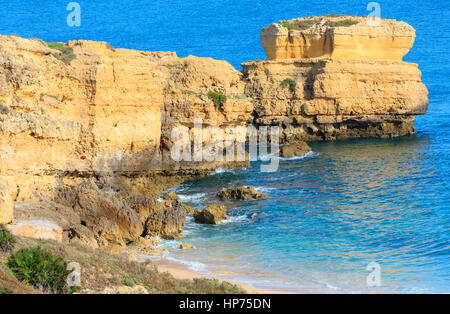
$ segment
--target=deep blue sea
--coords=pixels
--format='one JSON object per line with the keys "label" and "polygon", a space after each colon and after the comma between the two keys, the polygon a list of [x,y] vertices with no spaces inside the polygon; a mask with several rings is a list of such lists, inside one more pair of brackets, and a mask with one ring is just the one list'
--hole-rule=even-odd
{"label": "deep blue sea", "polygon": [[[271,174],[260,173],[257,162],[251,168],[225,172],[219,171],[203,179],[185,184],[175,189],[187,202],[199,208],[214,200],[213,196],[221,186],[252,185],[270,196],[268,200],[230,204],[231,221],[219,226],[196,226],[189,217],[184,241],[195,245],[197,249],[189,251],[175,250],[179,242],[165,242],[164,246],[173,248],[166,258],[182,262],[203,273],[210,274],[214,270],[229,270],[235,274],[217,276],[227,279],[244,280],[258,287],[284,291],[371,292],[450,292],[450,58],[450,2],[446,0],[404,0],[379,1],[382,17],[406,21],[416,29],[417,37],[415,45],[404,61],[418,63],[423,74],[423,80],[430,92],[430,106],[428,114],[417,118],[415,136],[389,140],[352,140],[311,144],[314,153],[302,159],[281,161],[279,172]],[[366,6],[370,1],[351,0],[341,1],[308,0],[248,1],[164,0],[78,1],[81,7],[81,27],[68,27],[66,23],[68,1],[3,1],[0,8],[0,34],[17,34],[23,37],[40,38],[48,42],[81,39],[107,41],[115,47],[149,50],[175,51],[182,57],[190,54],[227,60],[239,70],[241,62],[266,58],[258,37],[261,28],[275,21],[303,16],[343,13],[353,15],[367,15]],[[366,287],[367,265],[376,261],[381,267],[381,288]]]}

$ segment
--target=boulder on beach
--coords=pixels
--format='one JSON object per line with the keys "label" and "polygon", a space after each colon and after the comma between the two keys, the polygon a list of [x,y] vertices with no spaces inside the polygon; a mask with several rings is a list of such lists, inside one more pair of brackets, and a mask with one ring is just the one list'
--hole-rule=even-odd
{"label": "boulder on beach", "polygon": [[156,236],[158,235],[166,239],[173,239],[180,238],[184,237],[183,230],[185,223],[186,217],[186,213],[183,208],[179,207],[172,207],[150,214],[145,224],[145,235],[152,236]]}
{"label": "boulder on beach", "polygon": [[312,151],[312,150],[307,143],[303,141],[299,141],[291,144],[287,144],[283,145],[280,149],[280,155],[281,157],[290,158],[303,156],[308,153]]}
{"label": "boulder on beach", "polygon": [[221,224],[223,220],[228,220],[229,218],[226,214],[226,207],[224,206],[220,206],[213,204],[212,204],[203,209],[204,210],[199,210],[194,212],[194,218],[196,223],[207,224]]}
{"label": "boulder on beach", "polygon": [[217,196],[223,200],[231,199],[240,200],[248,200],[263,199],[268,198],[268,196],[264,194],[257,192],[254,187],[248,186],[250,187],[238,187],[229,189],[225,188],[223,188],[218,192]]}

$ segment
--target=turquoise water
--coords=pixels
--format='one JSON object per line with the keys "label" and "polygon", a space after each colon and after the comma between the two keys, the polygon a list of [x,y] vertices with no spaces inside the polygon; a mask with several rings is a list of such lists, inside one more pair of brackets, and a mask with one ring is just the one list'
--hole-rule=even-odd
{"label": "turquoise water", "polygon": [[[271,196],[266,201],[230,204],[231,221],[221,226],[202,226],[194,224],[190,217],[186,229],[186,242],[196,245],[198,249],[184,252],[173,250],[166,258],[184,262],[194,269],[207,273],[213,270],[231,270],[240,275],[222,277],[244,279],[259,287],[278,290],[303,291],[370,292],[392,291],[397,292],[450,292],[450,246],[449,242],[450,216],[450,159],[449,59],[450,5],[448,1],[390,1],[380,1],[382,17],[403,20],[416,27],[417,37],[414,47],[404,60],[420,64],[424,81],[430,92],[430,108],[428,114],[417,119],[417,135],[410,137],[391,140],[356,140],[312,144],[314,154],[303,159],[281,161],[279,172],[269,175],[260,173],[257,163],[250,169],[216,173],[201,180],[180,186],[175,190],[193,205],[200,208],[215,200],[213,196],[221,186],[252,185]],[[116,47],[150,50],[175,50],[181,57],[190,54],[227,60],[239,69],[241,62],[266,58],[258,38],[261,27],[282,19],[327,13],[368,14],[365,1],[247,1],[213,1],[185,0],[161,1],[123,0],[119,1],[79,1],[82,11],[82,26],[71,28],[66,25],[66,6],[69,1],[3,1],[0,13],[0,33],[40,38],[50,42],[83,39],[107,41]],[[366,288],[367,265],[370,261],[381,264],[382,287]],[[176,247],[177,241],[164,246]]]}

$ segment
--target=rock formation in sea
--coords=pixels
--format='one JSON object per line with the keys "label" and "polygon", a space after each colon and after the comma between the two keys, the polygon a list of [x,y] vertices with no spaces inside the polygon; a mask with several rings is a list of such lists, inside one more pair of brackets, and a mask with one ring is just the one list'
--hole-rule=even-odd
{"label": "rock formation in sea", "polygon": [[258,192],[256,190],[254,187],[249,186],[247,187],[243,187],[227,188],[223,188],[219,191],[217,195],[220,199],[225,200],[249,200],[264,199],[268,198],[268,196]]}
{"label": "rock formation in sea", "polygon": [[411,48],[415,39],[415,30],[409,24],[392,20],[381,20],[379,25],[371,25],[365,17],[330,16],[303,18],[271,24],[263,29],[261,33],[262,43],[269,59],[265,61],[250,61],[243,64],[243,79],[246,83],[246,94],[254,100],[254,115],[256,124],[264,125],[283,124],[283,137],[286,141],[301,140],[328,140],[363,137],[390,137],[408,135],[415,133],[414,120],[416,115],[426,114],[428,106],[428,92],[421,80],[421,74],[417,64],[403,62],[402,58]]}
{"label": "rock formation in sea", "polygon": [[7,224],[16,234],[48,238],[66,242],[76,241],[92,246],[120,246],[146,235],[172,237],[181,236],[186,211],[193,211],[176,200],[156,201],[163,191],[186,180],[205,175],[217,168],[248,167],[248,161],[233,162],[173,161],[171,131],[181,126],[191,129],[197,117],[203,119],[203,126],[229,127],[250,125],[281,127],[281,143],[293,143],[303,140],[328,140],[357,137],[388,137],[414,134],[414,116],[426,113],[428,105],[427,92],[416,64],[403,62],[402,58],[413,45],[415,34],[414,29],[406,23],[382,19],[380,26],[369,26],[365,18],[324,16],[275,23],[263,29],[261,36],[269,60],[245,62],[241,73],[225,61],[189,56],[181,59],[174,52],[147,52],[114,48],[104,42],[80,41],[48,44],[40,40],[0,35],[0,224]]}

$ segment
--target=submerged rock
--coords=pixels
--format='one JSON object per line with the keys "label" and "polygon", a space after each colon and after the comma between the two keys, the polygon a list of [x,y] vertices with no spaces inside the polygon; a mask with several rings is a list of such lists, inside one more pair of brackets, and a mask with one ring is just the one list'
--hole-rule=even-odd
{"label": "submerged rock", "polygon": [[196,247],[187,243],[182,243],[179,248],[182,249],[195,249]]}
{"label": "submerged rock", "polygon": [[250,186],[251,187],[238,187],[229,189],[225,188],[223,188],[218,192],[217,196],[223,200],[229,199],[242,200],[248,200],[263,199],[268,198],[268,196],[264,194],[260,193],[255,190],[255,188]]}
{"label": "submerged rock", "polygon": [[307,153],[312,151],[308,144],[306,142],[300,141],[301,142],[296,142],[291,144],[287,144],[283,145],[280,149],[280,156],[288,158],[304,156]]}
{"label": "submerged rock", "polygon": [[229,218],[226,214],[226,207],[224,206],[220,206],[213,204],[212,204],[203,209],[204,210],[199,210],[194,212],[194,218],[196,223],[207,224],[221,224],[223,220],[228,220]]}

